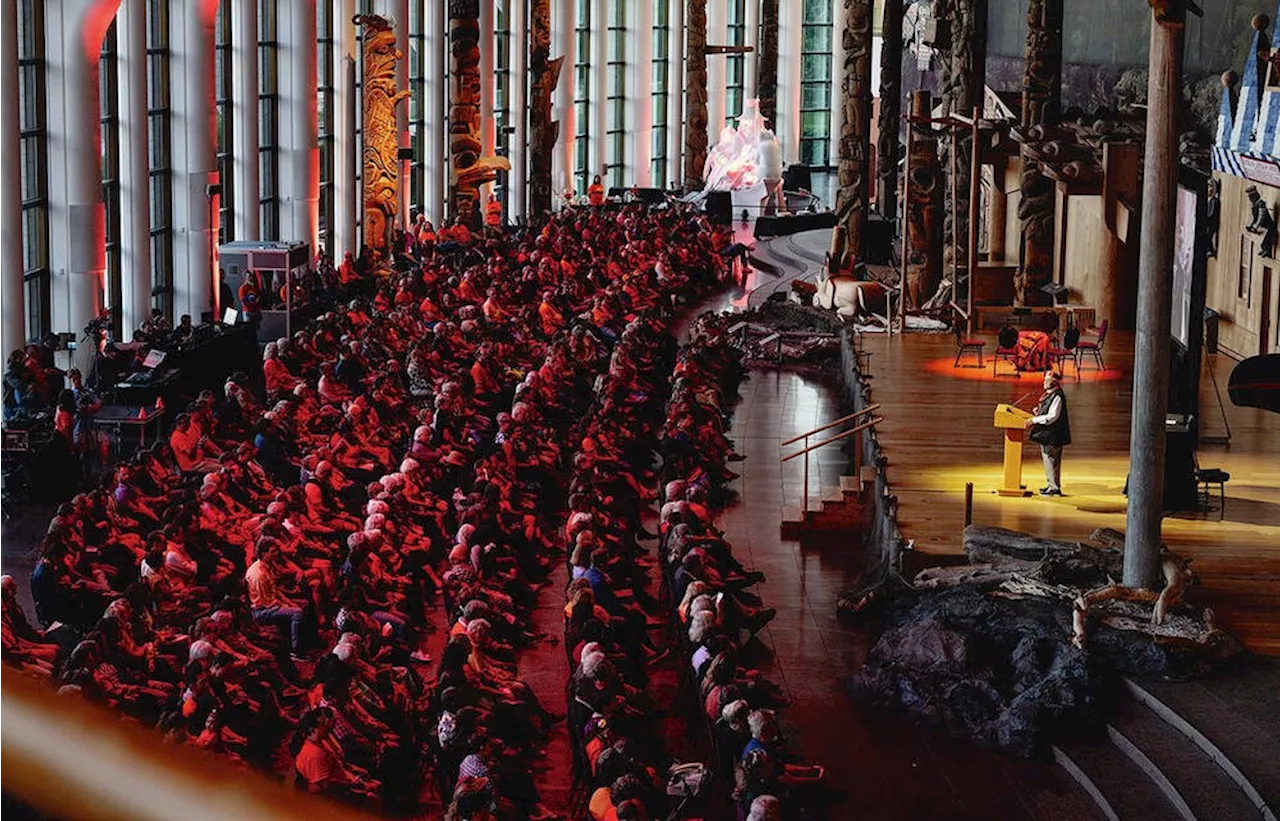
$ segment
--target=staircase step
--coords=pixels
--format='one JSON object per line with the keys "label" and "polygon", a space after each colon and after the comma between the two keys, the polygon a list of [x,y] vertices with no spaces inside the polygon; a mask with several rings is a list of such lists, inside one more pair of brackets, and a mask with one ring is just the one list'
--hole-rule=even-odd
{"label": "staircase step", "polygon": [[848,494],[857,494],[861,492],[861,486],[858,476],[844,475],[840,477],[840,487],[843,493]]}
{"label": "staircase step", "polygon": [[873,465],[862,466],[860,474],[863,485],[874,483],[877,475],[877,468]]}
{"label": "staircase step", "polygon": [[839,487],[824,487],[821,491],[821,499],[824,504],[831,504],[843,506],[846,500],[843,490]]}
{"label": "staircase step", "polygon": [[1144,704],[1124,699],[1118,706],[1108,727],[1113,742],[1147,773],[1178,811],[1180,816],[1190,821],[1256,821],[1260,810],[1217,763],[1190,740]]}
{"label": "staircase step", "polygon": [[1111,821],[1167,821],[1179,817],[1177,811],[1141,768],[1109,741],[1072,741],[1056,745],[1053,749],[1054,758],[1082,787],[1095,802],[1103,816]]}
{"label": "staircase step", "polygon": [[1260,722],[1252,709],[1248,715],[1233,707],[1212,692],[1210,683],[1137,682],[1125,679],[1131,694],[1176,730],[1188,738],[1220,767],[1258,809],[1256,816],[1269,821],[1275,821],[1280,813],[1280,732],[1280,723],[1274,720]]}

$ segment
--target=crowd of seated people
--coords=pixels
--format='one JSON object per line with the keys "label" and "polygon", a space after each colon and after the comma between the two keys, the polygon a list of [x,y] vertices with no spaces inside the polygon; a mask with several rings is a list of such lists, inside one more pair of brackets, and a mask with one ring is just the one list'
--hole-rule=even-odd
{"label": "crowd of seated people", "polygon": [[741,459],[724,433],[743,372],[740,349],[731,344],[727,318],[707,314],[695,321],[690,343],[681,348],[663,426],[664,481],[659,523],[667,589],[676,605],[675,621],[688,667],[683,672],[697,705],[698,717],[708,731],[722,777],[732,784],[739,818],[775,819],[795,786],[821,781],[822,768],[806,764],[783,746],[775,709],[787,703],[779,688],[756,670],[747,668],[740,659],[743,649],[776,614],[747,589],[764,580],[763,573],[749,571],[736,559],[723,533],[716,529],[710,498],[717,485],[733,476],[726,463]]}
{"label": "crowd of seated people", "polygon": [[[519,651],[533,639],[526,617],[562,545],[564,517],[590,511],[591,528],[573,527],[571,546],[598,544],[567,613],[581,613],[580,683],[602,725],[631,727],[610,742],[615,764],[618,817],[639,818],[653,800],[656,768],[643,725],[643,662],[656,654],[645,636],[656,604],[634,587],[639,505],[652,501],[655,475],[636,456],[650,457],[661,423],[662,371],[672,360],[660,334],[674,300],[711,284],[725,267],[717,252],[725,243],[698,214],[679,210],[648,212],[638,207],[613,211],[569,210],[534,228],[466,237],[450,231],[451,255],[412,239],[397,271],[370,284],[362,281],[304,329],[267,347],[261,375],[234,374],[221,395],[204,392],[179,416],[170,436],[102,474],[95,486],[60,507],[49,526],[31,582],[38,627],[27,620],[5,582],[4,661],[157,728],[167,737],[282,776],[308,790],[397,811],[416,806],[431,772],[451,820],[547,818],[529,773],[554,716],[515,674]],[[425,648],[434,623],[449,633],[434,670]],[[599,766],[606,738],[599,726],[590,743]]]}

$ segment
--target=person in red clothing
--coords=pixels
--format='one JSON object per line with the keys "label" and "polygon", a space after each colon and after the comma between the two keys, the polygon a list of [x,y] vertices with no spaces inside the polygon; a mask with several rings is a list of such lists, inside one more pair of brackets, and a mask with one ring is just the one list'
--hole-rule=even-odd
{"label": "person in red clothing", "polygon": [[500,228],[502,224],[502,206],[495,195],[490,194],[485,206],[484,221],[486,227],[496,229]]}
{"label": "person in red clothing", "polygon": [[255,323],[259,320],[261,312],[261,296],[257,284],[257,279],[253,272],[247,272],[245,277],[238,290],[238,297],[244,317],[251,323]]}
{"label": "person in red clothing", "polygon": [[588,199],[591,206],[602,206],[605,202],[605,189],[600,175],[595,175],[591,184],[588,188]]}
{"label": "person in red clothing", "polygon": [[304,781],[308,791],[362,797],[371,797],[377,795],[378,782],[348,766],[344,761],[341,749],[332,735],[334,715],[330,707],[318,707],[304,716],[300,724],[298,737],[302,743],[295,742],[294,765],[297,776]]}

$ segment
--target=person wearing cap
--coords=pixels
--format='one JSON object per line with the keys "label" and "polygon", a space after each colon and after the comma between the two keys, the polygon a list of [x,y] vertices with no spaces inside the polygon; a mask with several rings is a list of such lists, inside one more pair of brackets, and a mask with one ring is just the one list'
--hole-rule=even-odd
{"label": "person wearing cap", "polygon": [[1054,371],[1045,371],[1043,383],[1044,389],[1033,414],[1024,424],[1030,431],[1029,440],[1040,445],[1047,483],[1039,492],[1044,496],[1061,496],[1061,468],[1063,448],[1071,443],[1070,425],[1067,405],[1061,384],[1061,375]]}

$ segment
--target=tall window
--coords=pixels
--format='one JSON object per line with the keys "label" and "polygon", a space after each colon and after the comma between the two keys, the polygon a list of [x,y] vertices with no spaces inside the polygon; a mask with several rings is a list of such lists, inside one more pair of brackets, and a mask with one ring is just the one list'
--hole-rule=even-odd
{"label": "tall window", "polygon": [[592,177],[590,162],[590,124],[591,34],[591,0],[576,0],[575,35],[575,150],[574,173],[575,187],[579,194],[585,193]]}
{"label": "tall window", "polygon": [[278,169],[278,60],[278,46],[276,0],[259,0],[258,58],[259,62],[259,201],[262,238],[266,240],[278,240],[280,236]]}
{"label": "tall window", "polygon": [[408,125],[413,153],[410,178],[411,207],[416,210],[423,210],[425,204],[421,200],[424,192],[425,164],[425,139],[426,91],[425,66],[426,56],[425,5],[424,0],[409,0],[408,70],[411,95],[408,102]]}
{"label": "tall window", "polygon": [[[332,228],[335,215],[335,146],[334,125],[335,121],[334,102],[335,87],[334,76],[334,62],[335,48],[333,3],[322,2],[317,5],[317,120],[320,167],[319,172],[319,231],[320,241],[331,256],[337,251],[332,246]],[[419,21],[421,21],[421,0],[417,0],[412,6],[419,9]]]}
{"label": "tall window", "polygon": [[799,152],[800,162],[809,166],[830,167],[829,149],[831,121],[832,30],[831,15],[831,0],[804,0],[804,11],[802,32],[801,79],[801,122]]}
{"label": "tall window", "polygon": [[153,307],[160,308],[171,320],[173,304],[172,197],[170,136],[171,130],[170,95],[169,0],[147,0],[148,148],[150,175],[150,223]]}
{"label": "tall window", "polygon": [[[508,2],[494,5],[494,44],[495,90],[494,101],[495,137],[495,155],[509,158],[511,140],[509,129],[513,128],[512,110],[512,50],[511,15]],[[502,204],[504,215],[511,213],[509,173],[499,172],[494,188],[494,193]]]}
{"label": "tall window", "polygon": [[626,61],[626,24],[624,0],[609,0],[607,25],[608,47],[606,118],[606,151],[605,182],[606,186],[620,187],[624,186],[626,115],[625,83]]}
{"label": "tall window", "polygon": [[[745,55],[740,53],[727,55],[726,92],[726,107],[725,111],[726,121],[735,122],[742,112],[744,100]],[[727,45],[742,46],[746,44],[746,0],[727,0]]]}
{"label": "tall window", "polygon": [[669,11],[670,0],[653,0],[653,8],[652,55],[653,53],[651,112],[652,129],[650,159],[651,186],[665,188],[667,176],[667,137],[669,93],[669,38],[670,34]]}
{"label": "tall window", "polygon": [[43,0],[18,0],[17,14],[19,123],[20,131],[23,267],[26,284],[27,332],[30,339],[38,339],[51,330],[48,218],[48,168],[46,148],[44,34]]}
{"label": "tall window", "polygon": [[215,23],[215,97],[217,128],[216,139],[217,166],[221,189],[219,219],[219,243],[234,240],[233,142],[232,67],[232,31],[230,2],[221,2],[218,6]]}
{"label": "tall window", "polygon": [[113,20],[104,38],[100,54],[99,71],[99,93],[101,148],[101,171],[105,218],[106,297],[108,305],[115,308],[113,316],[113,332],[116,339],[123,339],[123,332],[133,330],[122,328],[123,291],[120,236],[121,232],[120,197],[118,70],[118,24]]}

